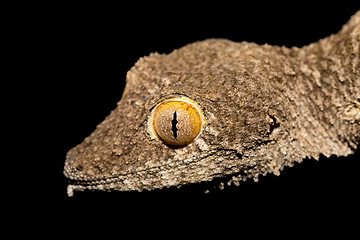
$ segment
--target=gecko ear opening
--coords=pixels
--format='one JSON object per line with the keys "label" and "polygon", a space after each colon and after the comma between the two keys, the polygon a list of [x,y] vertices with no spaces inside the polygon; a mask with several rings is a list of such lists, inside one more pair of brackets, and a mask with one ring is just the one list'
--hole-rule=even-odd
{"label": "gecko ear opening", "polygon": [[148,118],[148,132],[151,138],[159,140],[171,148],[180,148],[189,144],[200,135],[206,123],[206,121],[202,110],[196,102],[186,97],[176,97],[163,100],[153,108]]}

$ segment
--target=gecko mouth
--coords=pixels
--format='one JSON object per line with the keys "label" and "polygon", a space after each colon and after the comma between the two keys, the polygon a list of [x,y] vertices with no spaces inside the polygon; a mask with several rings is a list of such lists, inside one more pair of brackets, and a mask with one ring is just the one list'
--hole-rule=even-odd
{"label": "gecko mouth", "polygon": [[235,165],[231,167],[228,162],[236,162],[243,157],[235,152],[235,150],[227,149],[216,149],[195,157],[174,162],[168,164],[164,164],[140,170],[134,170],[134,171],[110,177],[105,177],[96,179],[76,178],[71,172],[75,170],[70,166],[66,166],[64,172],[65,176],[69,178],[68,195],[72,196],[74,191],[95,190],[110,191],[114,190],[123,191],[138,191],[160,189],[166,187],[185,185],[198,182],[209,181],[215,178],[220,177],[239,171]]}

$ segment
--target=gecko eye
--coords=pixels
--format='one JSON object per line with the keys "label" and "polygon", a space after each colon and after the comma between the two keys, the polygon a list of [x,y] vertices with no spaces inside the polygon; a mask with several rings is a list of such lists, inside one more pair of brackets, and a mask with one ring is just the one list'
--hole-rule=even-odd
{"label": "gecko eye", "polygon": [[160,140],[165,144],[171,147],[178,148],[186,146],[194,140],[201,132],[206,123],[203,113],[199,105],[192,100],[184,97],[179,98],[171,98],[163,101],[154,107],[148,119],[148,132],[152,138]]}

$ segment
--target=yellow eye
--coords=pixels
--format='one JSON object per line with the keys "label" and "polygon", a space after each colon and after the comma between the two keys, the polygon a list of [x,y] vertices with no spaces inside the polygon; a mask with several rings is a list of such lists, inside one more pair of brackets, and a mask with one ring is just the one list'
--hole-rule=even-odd
{"label": "yellow eye", "polygon": [[152,138],[161,140],[162,142],[171,147],[184,147],[193,141],[201,132],[206,123],[203,113],[199,105],[191,99],[183,97],[173,98],[165,100],[157,105],[152,111],[148,120],[148,132]]}

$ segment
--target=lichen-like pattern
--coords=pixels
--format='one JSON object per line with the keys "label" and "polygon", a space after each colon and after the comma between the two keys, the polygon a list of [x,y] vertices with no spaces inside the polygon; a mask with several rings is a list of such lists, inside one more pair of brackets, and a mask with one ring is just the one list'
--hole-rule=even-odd
{"label": "lichen-like pattern", "polygon": [[[127,84],[122,97],[116,109],[97,127],[95,131],[80,144],[69,151],[66,159],[64,173],[71,182],[68,188],[68,195],[87,189],[112,191],[147,190],[206,181],[232,174],[235,182],[248,178],[257,179],[259,175],[270,173],[278,174],[286,166],[290,166],[306,157],[318,158],[320,154],[344,156],[353,153],[359,144],[360,130],[360,12],[357,12],[339,33],[302,48],[289,48],[244,42],[238,43],[222,39],[211,39],[190,44],[167,55],[155,54],[140,59],[127,74]],[[151,138],[147,130],[149,115],[154,106],[165,99],[182,96],[190,98],[200,105],[204,113],[207,123],[201,134],[190,144],[181,148],[171,148],[161,142]]]}

